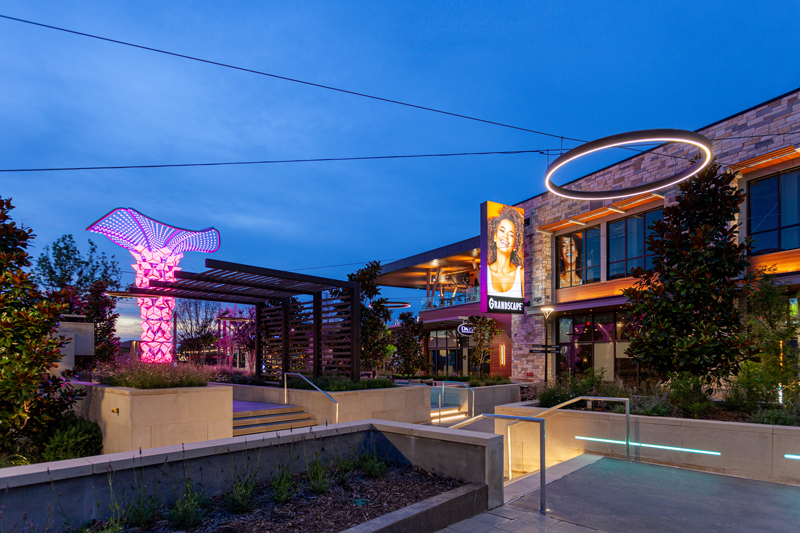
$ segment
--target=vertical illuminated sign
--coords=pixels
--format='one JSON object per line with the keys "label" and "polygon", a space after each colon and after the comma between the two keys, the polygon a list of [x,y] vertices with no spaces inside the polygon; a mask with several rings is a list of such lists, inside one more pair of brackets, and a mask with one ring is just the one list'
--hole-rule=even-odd
{"label": "vertical illuminated sign", "polygon": [[481,311],[492,313],[524,313],[524,209],[492,202],[484,202],[481,207]]}

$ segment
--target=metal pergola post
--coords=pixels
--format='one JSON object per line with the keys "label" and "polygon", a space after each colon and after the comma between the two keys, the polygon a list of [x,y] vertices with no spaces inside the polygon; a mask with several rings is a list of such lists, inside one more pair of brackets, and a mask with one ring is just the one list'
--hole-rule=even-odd
{"label": "metal pergola post", "polygon": [[321,301],[322,297],[322,292],[316,292],[313,296],[313,375],[315,378],[321,375],[322,362],[321,359],[322,352],[321,348],[322,340],[322,329],[321,325],[322,319],[322,305]]}
{"label": "metal pergola post", "polygon": [[281,337],[282,343],[282,372],[286,372],[290,371],[290,361],[289,344],[291,332],[290,322],[290,303],[288,298],[281,300],[282,312],[282,333]]}
{"label": "metal pergola post", "polygon": [[361,333],[360,329],[361,293],[360,284],[356,281],[352,290],[351,311],[351,380],[356,381],[360,379],[361,367]]}
{"label": "metal pergola post", "polygon": [[254,371],[257,376],[261,376],[263,372],[263,364],[261,330],[261,316],[264,305],[263,303],[257,303],[255,306],[255,324],[254,347],[255,355],[254,359],[255,363],[255,367]]}

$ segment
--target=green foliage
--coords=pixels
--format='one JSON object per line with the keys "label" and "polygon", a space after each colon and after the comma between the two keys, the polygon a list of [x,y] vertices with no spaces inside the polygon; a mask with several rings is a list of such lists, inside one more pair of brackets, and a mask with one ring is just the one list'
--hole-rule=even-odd
{"label": "green foliage", "polygon": [[415,318],[412,312],[404,312],[399,315],[400,326],[392,331],[393,341],[396,348],[392,361],[392,368],[399,373],[408,374],[414,374],[420,371],[427,371],[430,365],[427,356],[427,350],[424,344],[427,334],[423,322]]}
{"label": "green foliage", "polygon": [[[379,261],[370,261],[361,269],[348,275],[348,281],[359,283],[361,300],[360,312],[361,324],[361,363],[364,369],[377,369],[382,365],[389,353],[387,349],[391,343],[392,337],[386,325],[391,319],[391,312],[386,305],[388,299],[380,297],[381,291],[376,282],[377,277],[380,273],[381,266]],[[350,295],[351,291],[347,289],[334,289],[330,291],[332,297],[337,298]]]}
{"label": "green foliage", "polygon": [[358,463],[360,467],[368,477],[375,479],[379,479],[384,477],[387,471],[387,464],[379,458],[376,451],[363,453],[359,458]]}
{"label": "green foliage", "polygon": [[116,333],[116,324],[119,314],[114,312],[115,308],[115,299],[106,295],[110,287],[106,280],[97,280],[88,289],[83,311],[88,322],[94,323],[94,357],[93,362],[98,363],[113,361],[120,354],[120,340]]}
{"label": "green foliage", "polygon": [[[338,392],[347,391],[392,388],[397,386],[393,381],[385,378],[367,379],[362,379],[356,382],[346,379],[330,377],[321,377],[312,379],[308,378],[322,390],[330,392]],[[314,388],[303,380],[296,378],[292,378],[288,380],[288,388],[310,390]]]}
{"label": "green foliage", "polygon": [[307,464],[307,475],[309,483],[309,486],[314,493],[319,494],[325,493],[328,489],[330,484],[327,473],[327,469],[317,453],[317,455],[311,462]]}
{"label": "green foliage", "polygon": [[206,492],[201,488],[195,488],[191,480],[187,479],[182,493],[175,502],[167,514],[167,518],[172,525],[178,527],[193,527],[198,525],[202,522],[206,515],[205,508],[209,503],[209,498]]}
{"label": "green foliage", "polygon": [[272,497],[275,502],[279,504],[287,503],[295,493],[297,489],[295,480],[292,474],[286,465],[279,464],[277,473],[273,477],[271,483],[272,493]]}
{"label": "green foliage", "polygon": [[536,397],[541,407],[547,408],[552,407],[576,397],[573,393],[572,387],[569,378],[562,378],[550,383],[537,392]]}
{"label": "green foliage", "polygon": [[42,456],[45,461],[55,461],[100,455],[103,447],[103,438],[101,429],[97,423],[75,416],[68,416],[61,428],[57,430],[46,444]]}
{"label": "green foliage", "polygon": [[[595,396],[628,398],[630,394],[620,381],[605,381],[604,376],[604,371],[590,368],[584,377],[573,376],[564,376],[556,381],[536,389],[533,396],[540,401],[540,407],[551,407],[580,396]],[[577,408],[585,406],[585,402],[577,402],[570,407]]]}
{"label": "green foliage", "polygon": [[693,375],[687,371],[670,377],[669,384],[669,398],[678,409],[687,417],[699,418],[704,413],[709,410],[712,405],[710,398],[710,392],[704,379],[700,376]]}
{"label": "green foliage", "polygon": [[17,225],[8,214],[14,208],[10,200],[0,198],[0,453],[14,453],[26,446],[38,447],[46,442],[59,425],[64,416],[85,392],[78,392],[65,380],[65,376],[51,376],[50,372],[61,358],[60,349],[65,339],[55,337],[59,316],[67,307],[63,301],[64,295],[59,293],[47,298],[38,290],[30,274],[24,270],[31,266],[27,250],[34,236],[31,230]]}
{"label": "green foliage", "polygon": [[750,421],[754,423],[773,425],[794,426],[800,426],[800,410],[796,409],[774,408],[760,411],[753,415]]}
{"label": "green foliage", "polygon": [[725,393],[723,406],[730,410],[745,413],[753,413],[765,406],[778,403],[778,383],[775,377],[767,369],[766,365],[752,362],[744,362],[741,367],[739,374],[728,379]]}
{"label": "green foliage", "polygon": [[747,270],[749,242],[737,244],[738,225],[733,222],[746,193],[730,185],[735,177],[729,173],[719,173],[720,166],[713,162],[694,178],[681,183],[676,204],[663,208],[663,221],[656,221],[650,230],[646,248],[653,253],[653,270],[636,269],[631,273],[637,280],[633,287],[624,290],[635,323],[627,353],[647,368],[663,376],[673,373],[688,372],[707,381],[716,383],[737,371],[739,366],[751,353],[751,342],[745,322],[736,304],[739,298],[751,295],[755,274],[740,275]]}
{"label": "green foliage", "polygon": [[489,317],[478,315],[473,315],[468,318],[467,322],[474,330],[472,337],[474,345],[472,352],[471,362],[472,366],[478,369],[483,365],[488,363],[491,359],[491,344],[495,337],[502,331],[497,321]]}
{"label": "green foliage", "polygon": [[126,501],[123,508],[123,515],[127,523],[137,527],[144,528],[154,521],[161,506],[162,502],[157,483],[154,490],[150,492],[146,484],[138,485],[138,482],[134,487],[133,495],[130,501]]}
{"label": "green foliage", "polygon": [[482,376],[471,376],[465,380],[469,386],[474,388],[477,387],[509,384],[512,382],[508,377],[480,375]]}
{"label": "green foliage", "polygon": [[[676,417],[679,411],[669,399],[669,394],[665,391],[659,394],[651,395],[631,396],[630,405],[630,414],[661,417]],[[625,413],[625,404],[619,403],[612,406],[612,412],[623,414]]]}
{"label": "green foliage", "polygon": [[256,497],[257,481],[257,477],[262,468],[252,469],[246,469],[243,475],[234,467],[232,479],[229,483],[231,490],[224,495],[224,501],[228,510],[233,513],[241,513],[250,511],[254,508]]}
{"label": "green foliage", "polygon": [[78,248],[72,235],[63,235],[52,244],[45,246],[37,261],[33,271],[34,280],[44,292],[53,293],[58,292],[68,287],[73,287],[79,300],[84,301],[92,285],[97,281],[104,281],[107,286],[113,290],[120,289],[121,272],[118,263],[112,255],[109,259],[104,252],[98,254],[96,245],[89,239],[89,252],[85,257]]}
{"label": "green foliage", "polygon": [[144,363],[136,361],[108,364],[99,367],[98,374],[102,383],[113,386],[130,387],[140,389],[155,389],[181,387],[203,387],[217,378],[216,370],[187,364],[179,364],[175,366],[170,363]]}

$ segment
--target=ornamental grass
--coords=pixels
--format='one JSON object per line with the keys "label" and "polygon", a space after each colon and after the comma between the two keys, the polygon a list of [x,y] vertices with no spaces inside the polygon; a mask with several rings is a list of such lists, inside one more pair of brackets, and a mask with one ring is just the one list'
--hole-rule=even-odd
{"label": "ornamental grass", "polygon": [[155,389],[185,387],[203,387],[216,379],[217,374],[215,370],[189,364],[155,363],[146,363],[135,361],[122,364],[118,363],[101,367],[97,373],[102,384],[141,389]]}

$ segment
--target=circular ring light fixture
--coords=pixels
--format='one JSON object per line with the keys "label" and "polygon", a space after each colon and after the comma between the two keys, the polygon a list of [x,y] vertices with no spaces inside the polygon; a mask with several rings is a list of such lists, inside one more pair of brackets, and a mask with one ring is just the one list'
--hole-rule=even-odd
{"label": "circular ring light fixture", "polygon": [[387,301],[385,306],[389,309],[397,309],[410,308],[411,304],[409,302],[395,301]]}
{"label": "circular ring light fixture", "polygon": [[[547,169],[545,179],[545,184],[548,190],[556,195],[571,199],[590,200],[622,198],[651,192],[673,185],[694,176],[709,164],[712,156],[712,145],[710,140],[704,136],[692,131],[673,129],[653,129],[635,131],[614,135],[589,142],[572,149],[558,157]],[[552,183],[552,177],[558,169],[583,156],[602,150],[615,147],[646,142],[675,142],[693,145],[700,149],[701,159],[690,167],[674,175],[650,183],[619,190],[607,191],[578,191],[567,189]]]}

